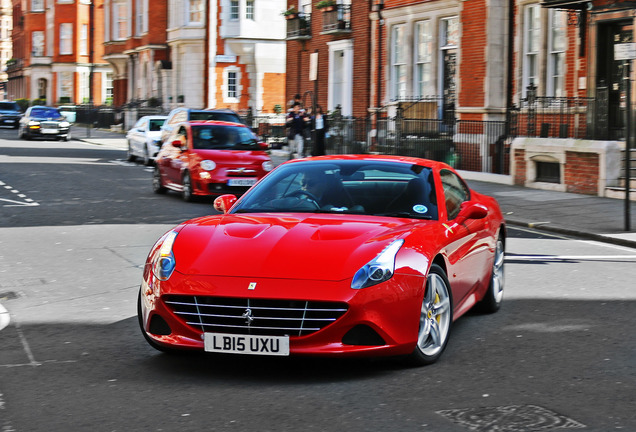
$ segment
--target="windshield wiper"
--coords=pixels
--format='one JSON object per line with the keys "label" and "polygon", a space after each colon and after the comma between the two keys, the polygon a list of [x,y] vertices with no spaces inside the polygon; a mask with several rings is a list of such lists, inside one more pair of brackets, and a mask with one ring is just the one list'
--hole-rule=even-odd
{"label": "windshield wiper", "polygon": [[374,215],[381,216],[396,217],[409,218],[418,219],[429,220],[433,220],[433,217],[429,215],[419,215],[408,212],[393,212],[381,213],[377,213]]}

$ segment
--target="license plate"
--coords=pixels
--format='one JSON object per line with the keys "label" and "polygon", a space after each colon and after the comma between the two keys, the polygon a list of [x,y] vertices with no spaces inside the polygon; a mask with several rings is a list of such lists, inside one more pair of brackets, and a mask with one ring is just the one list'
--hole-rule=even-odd
{"label": "license plate", "polygon": [[236,178],[234,179],[229,179],[227,184],[229,185],[227,186],[245,186],[250,187],[252,186],[256,183],[257,179],[255,178]]}
{"label": "license plate", "polygon": [[289,356],[289,337],[285,336],[268,336],[242,335],[218,333],[204,333],[204,348],[206,352],[259,355],[282,356]]}
{"label": "license plate", "polygon": [[44,134],[57,134],[58,132],[58,130],[56,129],[41,129],[41,133]]}

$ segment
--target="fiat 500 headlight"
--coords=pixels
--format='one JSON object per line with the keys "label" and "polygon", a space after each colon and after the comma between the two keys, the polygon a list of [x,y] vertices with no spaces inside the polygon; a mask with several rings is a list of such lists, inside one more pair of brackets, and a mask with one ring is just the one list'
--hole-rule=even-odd
{"label": "fiat 500 headlight", "polygon": [[59,123],[59,127],[64,128],[70,127],[70,123],[66,121],[63,121]]}
{"label": "fiat 500 headlight", "polygon": [[274,167],[274,165],[272,161],[271,160],[267,160],[262,163],[262,169],[266,172],[267,172],[271,171]]}
{"label": "fiat 500 headlight", "polygon": [[357,271],[352,280],[351,288],[356,289],[360,289],[368,287],[387,281],[393,276],[395,268],[395,258],[397,253],[403,244],[405,240],[399,239],[388,245],[383,251]]}
{"label": "fiat 500 headlight", "polygon": [[153,263],[152,270],[156,278],[162,281],[168,280],[172,274],[176,266],[175,258],[172,249],[175,240],[178,233],[175,231],[171,231],[165,235],[158,241],[161,242],[161,246]]}
{"label": "fiat 500 headlight", "polygon": [[200,166],[203,170],[210,171],[214,170],[216,167],[216,165],[214,161],[208,160],[204,160],[200,162]]}

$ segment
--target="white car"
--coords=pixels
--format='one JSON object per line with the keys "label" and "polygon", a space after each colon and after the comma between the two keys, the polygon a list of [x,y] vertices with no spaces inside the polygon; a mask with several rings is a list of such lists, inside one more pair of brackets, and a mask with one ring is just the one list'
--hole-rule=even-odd
{"label": "white car", "polygon": [[145,165],[151,165],[155,158],[161,146],[161,127],[168,116],[156,116],[147,116],[141,117],[133,127],[128,132],[126,136],[128,144],[127,157],[128,161],[132,161],[138,158],[142,159]]}

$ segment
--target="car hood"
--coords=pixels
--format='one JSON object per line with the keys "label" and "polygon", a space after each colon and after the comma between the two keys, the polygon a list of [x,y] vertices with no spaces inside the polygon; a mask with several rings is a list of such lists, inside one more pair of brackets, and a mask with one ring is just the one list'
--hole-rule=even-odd
{"label": "car hood", "polygon": [[352,215],[289,214],[271,215],[232,215],[212,216],[191,221],[178,234],[173,249],[176,262],[176,270],[183,274],[265,278],[307,279],[337,281],[351,278],[357,270],[380,253],[392,241],[407,234],[416,225],[405,223],[405,219]]}

